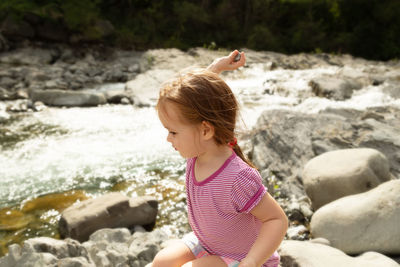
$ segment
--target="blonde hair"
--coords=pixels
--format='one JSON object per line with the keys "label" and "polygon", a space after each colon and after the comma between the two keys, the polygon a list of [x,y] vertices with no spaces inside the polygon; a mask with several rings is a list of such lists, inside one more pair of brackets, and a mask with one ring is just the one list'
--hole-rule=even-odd
{"label": "blonde hair", "polygon": [[232,147],[236,154],[251,167],[256,168],[243,154],[242,150],[235,142],[235,127],[238,114],[238,103],[233,93],[230,88],[216,73],[203,69],[196,69],[179,75],[175,78],[163,84],[159,94],[159,98],[156,107],[158,111],[164,108],[165,103],[169,102],[175,105],[180,112],[180,115],[183,120],[191,124],[198,124],[207,121],[215,128],[214,139],[217,145],[228,145],[228,143],[234,143]]}

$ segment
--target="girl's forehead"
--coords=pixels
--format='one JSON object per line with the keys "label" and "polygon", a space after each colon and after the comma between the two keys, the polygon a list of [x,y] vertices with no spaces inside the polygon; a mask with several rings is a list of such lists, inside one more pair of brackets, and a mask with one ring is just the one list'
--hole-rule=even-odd
{"label": "girl's forehead", "polygon": [[158,115],[164,119],[171,120],[175,120],[179,118],[179,112],[176,106],[170,103],[166,102],[165,101],[158,109]]}
{"label": "girl's forehead", "polygon": [[170,125],[175,124],[181,124],[183,123],[181,118],[179,112],[178,108],[174,104],[166,102],[158,109],[158,115],[162,123],[167,127]]}

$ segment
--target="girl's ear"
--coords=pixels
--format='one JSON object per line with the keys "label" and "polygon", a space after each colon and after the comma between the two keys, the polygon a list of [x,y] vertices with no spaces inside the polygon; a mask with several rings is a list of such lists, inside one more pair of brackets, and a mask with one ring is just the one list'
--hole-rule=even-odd
{"label": "girl's ear", "polygon": [[209,140],[213,138],[215,133],[215,129],[213,125],[207,121],[202,121],[201,126],[201,135],[204,139],[205,140]]}

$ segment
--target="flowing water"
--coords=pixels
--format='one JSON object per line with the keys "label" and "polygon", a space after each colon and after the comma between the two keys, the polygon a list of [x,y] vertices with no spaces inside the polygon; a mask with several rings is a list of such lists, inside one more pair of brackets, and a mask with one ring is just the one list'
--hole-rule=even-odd
{"label": "flowing water", "polygon": [[[33,236],[42,235],[57,237],[57,223],[62,209],[76,201],[114,191],[120,191],[130,196],[153,195],[161,202],[157,227],[162,227],[172,235],[180,235],[188,228],[185,210],[184,177],[185,162],[166,140],[166,131],[158,120],[154,107],[139,108],[122,105],[106,105],[101,107],[87,108],[49,108],[41,112],[19,115],[0,127],[0,233],[1,247]],[[316,97],[303,97],[311,92],[307,82],[314,77],[323,74],[333,75],[340,70],[337,66],[305,70],[282,70],[266,71],[263,64],[256,64],[231,76],[226,80],[237,96],[242,107],[242,116],[241,131],[247,131],[252,127],[263,110],[276,108],[291,109],[299,112],[314,113],[328,107],[348,107],[362,109],[373,106],[391,105],[400,107],[400,102],[383,93],[382,86],[367,86],[355,92],[352,98],[345,101],[337,101]],[[281,94],[269,94],[269,89],[290,88]],[[107,89],[120,88],[121,84],[107,85]],[[66,202],[65,205],[56,206],[57,201]]]}

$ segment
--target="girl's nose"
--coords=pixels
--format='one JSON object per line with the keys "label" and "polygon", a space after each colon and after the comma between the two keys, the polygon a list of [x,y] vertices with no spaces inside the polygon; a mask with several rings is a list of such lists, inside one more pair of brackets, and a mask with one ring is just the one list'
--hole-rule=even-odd
{"label": "girl's nose", "polygon": [[170,143],[172,142],[172,138],[170,132],[167,136],[167,142],[171,142]]}

